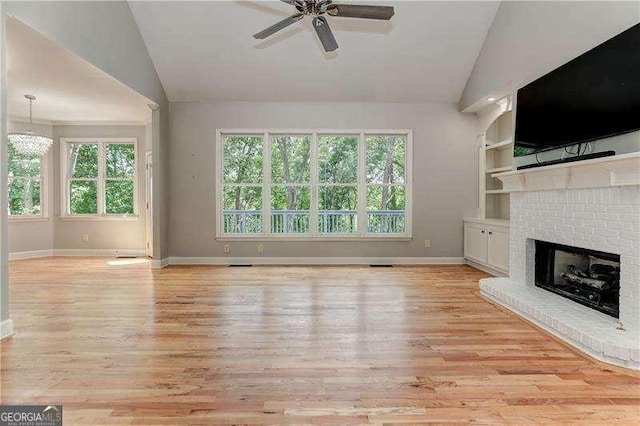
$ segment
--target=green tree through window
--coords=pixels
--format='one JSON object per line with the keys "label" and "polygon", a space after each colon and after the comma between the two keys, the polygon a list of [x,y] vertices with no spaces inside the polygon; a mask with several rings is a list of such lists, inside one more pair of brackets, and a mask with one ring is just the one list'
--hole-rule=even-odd
{"label": "green tree through window", "polygon": [[329,134],[312,132],[308,134],[279,134],[266,131],[255,135],[225,134],[221,131],[218,140],[221,145],[221,168],[219,172],[221,219],[219,231],[223,234],[287,236],[306,235],[312,236],[407,235],[409,231],[407,212],[410,205],[407,170],[410,131],[403,134]]}
{"label": "green tree through window", "polygon": [[7,143],[7,150],[8,193],[8,214],[15,217],[24,216],[38,216],[42,215],[42,207],[41,203],[42,193],[41,168],[41,158],[24,156],[16,151],[11,143]]}
{"label": "green tree through window", "polygon": [[67,179],[68,215],[135,215],[136,164],[135,143],[115,143],[96,141],[98,142],[67,142]]}

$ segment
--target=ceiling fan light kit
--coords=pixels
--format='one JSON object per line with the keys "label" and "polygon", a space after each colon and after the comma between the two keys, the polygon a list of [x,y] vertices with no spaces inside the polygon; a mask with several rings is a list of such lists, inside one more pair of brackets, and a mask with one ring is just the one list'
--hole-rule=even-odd
{"label": "ceiling fan light kit", "polygon": [[257,39],[264,39],[308,16],[312,17],[312,24],[325,51],[330,52],[335,51],[338,47],[337,43],[327,20],[323,15],[335,17],[356,18],[382,20],[390,20],[394,14],[394,8],[389,6],[333,4],[331,0],[280,0],[283,2],[294,6],[298,12],[282,20],[260,32],[252,36]]}

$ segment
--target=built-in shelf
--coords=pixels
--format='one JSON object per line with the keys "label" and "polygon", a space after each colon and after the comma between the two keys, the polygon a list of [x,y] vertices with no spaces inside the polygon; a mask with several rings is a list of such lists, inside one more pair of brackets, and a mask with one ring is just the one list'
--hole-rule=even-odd
{"label": "built-in shelf", "polygon": [[503,183],[503,192],[535,191],[562,189],[572,189],[606,187],[627,186],[640,185],[640,152],[631,153],[562,164],[558,164],[494,174],[490,177],[500,179]]}
{"label": "built-in shelf", "polygon": [[510,216],[509,196],[501,181],[493,176],[498,173],[513,171],[513,117],[511,97],[507,97],[489,107],[479,114],[480,122],[487,126],[479,136],[480,140],[479,149],[479,217],[491,220],[508,220]]}
{"label": "built-in shelf", "polygon": [[512,144],[512,139],[508,139],[486,146],[486,150],[503,149],[511,148]]}
{"label": "built-in shelf", "polygon": [[489,169],[486,170],[486,173],[498,173],[502,172],[511,171],[513,168],[513,166],[509,165],[508,166],[498,167],[493,168]]}

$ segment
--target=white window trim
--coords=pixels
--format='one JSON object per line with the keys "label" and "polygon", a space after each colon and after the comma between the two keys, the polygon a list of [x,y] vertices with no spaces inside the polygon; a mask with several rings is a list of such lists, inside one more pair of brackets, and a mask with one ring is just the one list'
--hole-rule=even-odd
{"label": "white window trim", "polygon": [[[49,192],[49,187],[48,170],[51,152],[51,150],[40,158],[40,205],[41,213],[38,215],[8,215],[9,222],[45,222],[49,220],[48,208]],[[4,185],[7,185],[7,191],[8,189],[8,178]]]}
{"label": "white window trim", "polygon": [[[216,229],[215,240],[220,241],[259,240],[264,241],[407,241],[412,240],[413,160],[413,131],[406,129],[216,129],[215,134],[214,160],[215,168],[214,178],[215,196],[215,225]],[[224,135],[243,136],[262,136],[264,149],[263,160],[263,179],[259,186],[266,187],[270,182],[271,175],[270,162],[266,161],[270,156],[271,136],[293,135],[297,136],[306,135],[311,136],[311,149],[310,162],[311,182],[310,234],[274,234],[270,232],[251,234],[227,234],[222,232],[221,210],[222,206],[223,140]],[[358,135],[358,141],[358,233],[350,234],[317,234],[317,199],[318,194],[317,167],[317,145],[318,137],[323,135]],[[364,217],[366,213],[366,154],[365,135],[406,135],[405,194],[405,233],[383,234],[367,233]],[[270,230],[266,224],[270,211],[270,199],[266,205],[263,197],[263,230]],[[246,184],[252,186],[257,184]]]}
{"label": "white window trim", "polygon": [[[85,221],[99,220],[102,221],[135,221],[139,220],[139,169],[138,141],[136,137],[121,137],[117,138],[60,138],[60,203],[60,220]],[[67,178],[69,173],[67,152],[69,143],[80,144],[98,144],[98,178],[87,178],[90,180],[97,180],[97,191],[98,213],[91,215],[74,215],[69,213],[69,204],[70,200],[68,191]],[[108,144],[133,144],[135,157],[133,182],[134,186],[134,214],[128,215],[106,214],[106,209],[104,191],[105,185],[107,180],[111,180],[106,177],[105,162],[104,154]]]}

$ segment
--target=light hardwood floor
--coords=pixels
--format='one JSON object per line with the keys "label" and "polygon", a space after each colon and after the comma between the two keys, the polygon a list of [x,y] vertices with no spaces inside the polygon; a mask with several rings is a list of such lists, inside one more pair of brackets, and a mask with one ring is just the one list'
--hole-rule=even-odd
{"label": "light hardwood floor", "polygon": [[10,262],[11,309],[17,335],[1,343],[1,403],[63,404],[65,424],[239,424],[321,423],[325,424],[431,422],[635,424],[640,420],[640,375],[586,358],[536,328],[478,297],[477,280],[487,275],[465,265],[394,268],[342,267],[174,267],[152,272],[147,265],[109,266],[104,259],[53,258]]}

